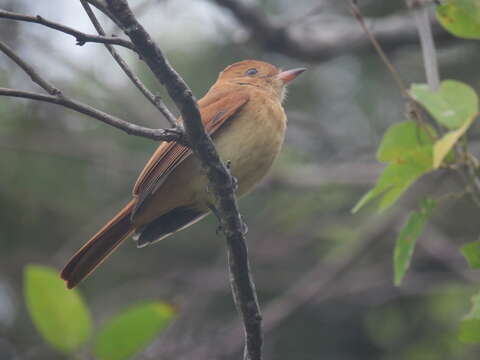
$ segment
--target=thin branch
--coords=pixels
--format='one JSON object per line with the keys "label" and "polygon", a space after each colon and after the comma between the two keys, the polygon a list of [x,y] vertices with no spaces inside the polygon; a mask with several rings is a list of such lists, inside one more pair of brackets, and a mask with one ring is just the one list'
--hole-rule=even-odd
{"label": "thin branch", "polygon": [[0,18],[2,18],[20,21],[35,23],[54,29],[72,36],[76,38],[77,44],[81,46],[88,42],[101,43],[121,46],[135,51],[135,48],[132,43],[124,39],[116,37],[99,36],[87,34],[64,25],[47,20],[40,16],[31,16],[25,15],[3,10],[0,10]]}
{"label": "thin branch", "polygon": [[17,54],[7,45],[0,41],[0,50],[3,52],[28,74],[32,80],[43,88],[49,95],[47,95],[12,89],[4,88],[0,88],[0,96],[7,96],[25,98],[52,103],[66,107],[101,121],[126,132],[128,134],[135,135],[156,140],[167,141],[176,141],[183,142],[183,132],[177,128],[167,129],[152,129],[136,125],[121,119],[90,106],[69,98],[64,95],[61,90],[56,87],[45,79],[30,65]]}
{"label": "thin branch", "polygon": [[47,92],[51,95],[60,95],[60,90],[46,80],[41,77],[31,66],[21,59],[21,57],[16,54],[8,45],[0,41],[0,50],[4,53],[22,69],[28,74],[33,82],[37,84]]}
{"label": "thin branch", "polygon": [[6,88],[0,88],[0,96],[6,96],[31,99],[60,105],[101,121],[125,132],[130,135],[134,135],[159,141],[180,141],[181,133],[174,129],[153,129],[140,126],[133,124],[114,116],[101,111],[88,105],[62,95],[55,96],[53,95],[46,95],[19,90]]}
{"label": "thin branch", "polygon": [[[141,92],[162,114],[173,128],[178,125],[176,119],[163,102],[160,96],[153,94],[141,81],[133,72],[112,45],[108,44],[104,44],[114,59],[132,82]],[[106,35],[101,25],[86,0],[80,0],[82,5],[98,33],[102,36]]]}
{"label": "thin branch", "polygon": [[417,121],[420,127],[424,129],[429,137],[433,140],[435,140],[435,136],[429,129],[422,113],[422,110],[416,101],[411,96],[398,71],[390,60],[374,34],[368,27],[362,14],[357,4],[357,0],[349,0],[350,8],[352,15],[355,17],[366,34],[370,42],[381,59],[391,74],[403,97],[407,100],[406,107],[407,116]]}
{"label": "thin branch", "polygon": [[106,0],[85,0],[89,3],[95,7],[99,10],[111,20],[120,28],[122,28],[122,26],[109,10],[107,6]]}
{"label": "thin branch", "polygon": [[382,61],[388,69],[392,75],[396,84],[401,91],[405,98],[410,98],[406,88],[405,84],[402,79],[399,73],[395,67],[389,59],[385,53],[382,47],[375,36],[370,30],[366,24],[364,18],[359,9],[355,1],[350,0],[350,7],[352,14],[357,20],[367,36],[370,42],[375,49]]}
{"label": "thin branch", "polygon": [[426,74],[427,82],[431,90],[435,91],[439,88],[440,82],[436,52],[428,11],[427,7],[423,6],[419,2],[419,0],[407,0],[407,5],[413,12],[414,17],[417,29],[419,34],[424,63]]}
{"label": "thin branch", "polygon": [[170,65],[161,51],[134,16],[126,0],[107,0],[108,10],[113,14],[136,47],[141,54],[143,59],[160,82],[165,85],[167,91],[180,110],[184,123],[188,142],[204,168],[217,203],[215,206],[220,217],[222,227],[227,243],[231,284],[235,301],[243,320],[246,340],[244,358],[251,360],[260,360],[262,346],[261,317],[258,302],[249,267],[247,249],[244,233],[245,225],[240,215],[234,191],[234,181],[228,170],[219,157],[209,136],[205,133],[196,101],[191,91],[183,80]]}

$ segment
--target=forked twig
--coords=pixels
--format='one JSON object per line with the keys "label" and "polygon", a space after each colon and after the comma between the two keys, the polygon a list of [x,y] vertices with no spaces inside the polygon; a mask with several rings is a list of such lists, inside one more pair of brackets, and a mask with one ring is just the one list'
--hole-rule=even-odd
{"label": "forked twig", "polygon": [[59,89],[47,80],[42,77],[35,69],[18,55],[7,45],[0,41],[0,50],[19,66],[25,73],[29,75],[33,82],[39,85],[48,95],[14,89],[4,88],[0,88],[0,96],[5,96],[30,99],[40,101],[57,104],[86,115],[124,131],[128,134],[139,136],[159,141],[183,141],[182,138],[183,133],[176,129],[152,129],[136,125],[126,121],[88,105],[68,97]]}
{"label": "forked twig", "polygon": [[46,95],[19,90],[6,88],[0,88],[0,96],[4,96],[24,98],[56,104],[73,110],[101,121],[118,129],[122,130],[128,134],[134,135],[159,141],[179,141],[182,135],[176,129],[152,129],[136,125],[92,107],[88,105],[62,95]]}
{"label": "forked twig", "polygon": [[135,51],[134,45],[130,42],[124,39],[116,37],[109,37],[101,35],[99,36],[87,34],[79,31],[67,26],[54,22],[48,20],[38,15],[36,16],[31,16],[25,15],[3,10],[0,10],[0,18],[8,19],[39,24],[75,37],[77,44],[81,46],[88,42],[101,43],[105,44],[118,45]]}
{"label": "forked twig", "polygon": [[[114,59],[132,82],[141,92],[162,114],[173,128],[179,126],[174,116],[168,109],[160,97],[153,94],[132,71],[127,64],[115,49],[114,47],[109,44],[104,44]],[[87,0],[80,0],[80,1],[91,21],[98,33],[102,36],[106,35],[100,23],[93,12]]]}

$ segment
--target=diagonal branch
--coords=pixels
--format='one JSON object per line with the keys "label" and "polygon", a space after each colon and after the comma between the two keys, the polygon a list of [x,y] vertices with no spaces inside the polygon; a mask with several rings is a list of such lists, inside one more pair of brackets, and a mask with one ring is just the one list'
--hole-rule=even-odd
{"label": "diagonal branch", "polygon": [[77,44],[81,46],[88,42],[101,43],[121,46],[135,51],[135,48],[131,42],[117,37],[110,37],[101,35],[99,36],[87,34],[64,25],[47,20],[40,16],[31,16],[25,15],[3,10],[0,10],[0,18],[2,18],[20,21],[35,23],[54,29],[72,36],[76,38]]}
{"label": "diagonal branch", "polygon": [[49,95],[34,93],[26,91],[4,88],[0,88],[0,96],[6,96],[24,98],[51,103],[63,106],[89,116],[124,131],[128,134],[140,136],[154,140],[169,141],[182,141],[183,132],[175,128],[171,129],[151,129],[133,124],[85,104],[65,96],[59,89],[45,79],[30,65],[17,54],[7,45],[0,41],[0,50],[4,53],[29,75],[31,79],[46,91]]}
{"label": "diagonal branch", "polygon": [[99,10],[111,20],[120,28],[122,27],[122,26],[111,12],[109,11],[108,6],[106,0],[86,0],[87,2],[95,7]]}
{"label": "diagonal branch", "polygon": [[180,141],[182,135],[176,129],[153,129],[140,126],[131,123],[92,107],[88,105],[62,95],[47,95],[7,88],[0,88],[0,96],[6,96],[31,99],[60,105],[96,119],[123,131],[130,135],[134,135],[159,141]]}
{"label": "diagonal branch", "polygon": [[181,113],[184,122],[187,139],[193,151],[200,161],[205,170],[217,202],[216,206],[227,243],[231,284],[235,301],[243,320],[246,339],[244,359],[260,360],[262,343],[261,324],[261,317],[256,294],[250,272],[244,232],[245,226],[239,213],[234,190],[233,180],[227,168],[221,161],[209,136],[205,133],[196,101],[191,91],[183,80],[170,65],[161,51],[135,17],[130,9],[126,0],[106,0],[109,10],[115,17],[138,50],[143,59],[160,82],[164,84],[170,96],[175,102]]}
{"label": "diagonal branch", "polygon": [[6,44],[0,40],[0,50],[5,54],[30,76],[31,80],[42,88],[51,95],[56,95],[60,94],[60,90],[43,78],[27,63],[18,55]]}
{"label": "diagonal branch", "polygon": [[[104,44],[114,59],[133,83],[141,92],[162,114],[165,117],[172,127],[176,127],[177,125],[176,119],[163,102],[160,96],[153,94],[141,81],[133,72],[112,45],[108,44]],[[80,0],[86,12],[97,31],[101,36],[105,36],[105,33],[101,25],[90,7],[89,3],[85,0]]]}

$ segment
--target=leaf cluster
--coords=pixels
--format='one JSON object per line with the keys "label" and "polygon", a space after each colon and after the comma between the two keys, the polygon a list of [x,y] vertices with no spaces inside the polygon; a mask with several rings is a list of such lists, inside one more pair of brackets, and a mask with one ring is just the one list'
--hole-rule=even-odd
{"label": "leaf cluster", "polygon": [[[378,211],[383,212],[389,208],[423,175],[443,169],[456,169],[468,164],[476,174],[479,167],[477,159],[468,150],[467,133],[479,116],[479,98],[474,89],[467,84],[454,80],[443,80],[438,89],[432,89],[426,84],[412,84],[408,92],[410,99],[420,105],[431,117],[433,126],[419,117],[414,117],[393,125],[385,133],[377,151],[377,160],[387,164],[377,181],[375,186],[360,199],[352,211],[355,212],[371,201],[378,200]],[[438,202],[427,195],[420,202],[420,209],[410,213],[396,240],[393,258],[394,262],[394,284],[400,286],[411,262],[416,242]],[[454,36],[470,39],[480,39],[480,0],[446,0],[436,7],[436,16],[441,25]],[[472,298],[473,307],[469,313],[460,324],[459,340],[468,343],[480,343],[480,293]],[[480,269],[480,246],[478,241],[463,246],[461,251],[473,269]]]}
{"label": "leaf cluster", "polygon": [[49,267],[36,265],[28,265],[24,271],[24,292],[26,304],[33,322],[39,332],[47,343],[59,352],[72,355],[84,347],[88,350],[92,348],[96,359],[107,360],[124,360],[132,357],[153,341],[159,334],[165,330],[175,317],[175,310],[168,304],[158,301],[152,301],[134,305],[122,311],[111,318],[95,332],[91,313],[85,301],[77,289],[68,290],[63,282],[58,276],[58,271]]}

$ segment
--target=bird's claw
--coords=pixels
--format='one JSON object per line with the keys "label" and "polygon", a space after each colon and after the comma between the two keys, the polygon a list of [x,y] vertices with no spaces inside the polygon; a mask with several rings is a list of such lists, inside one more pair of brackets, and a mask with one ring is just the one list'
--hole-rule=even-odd
{"label": "bird's claw", "polygon": [[[234,176],[231,174],[230,174],[232,181],[232,186],[235,193],[238,189],[238,179]],[[232,161],[228,159],[225,163],[225,165],[230,172],[231,170]]]}
{"label": "bird's claw", "polygon": [[232,186],[235,193],[238,189],[238,179],[236,177],[232,176]]}
{"label": "bird's claw", "polygon": [[241,226],[242,226],[241,231],[243,236],[245,236],[248,232],[248,226],[244,219],[245,218],[241,215],[240,214]]}

